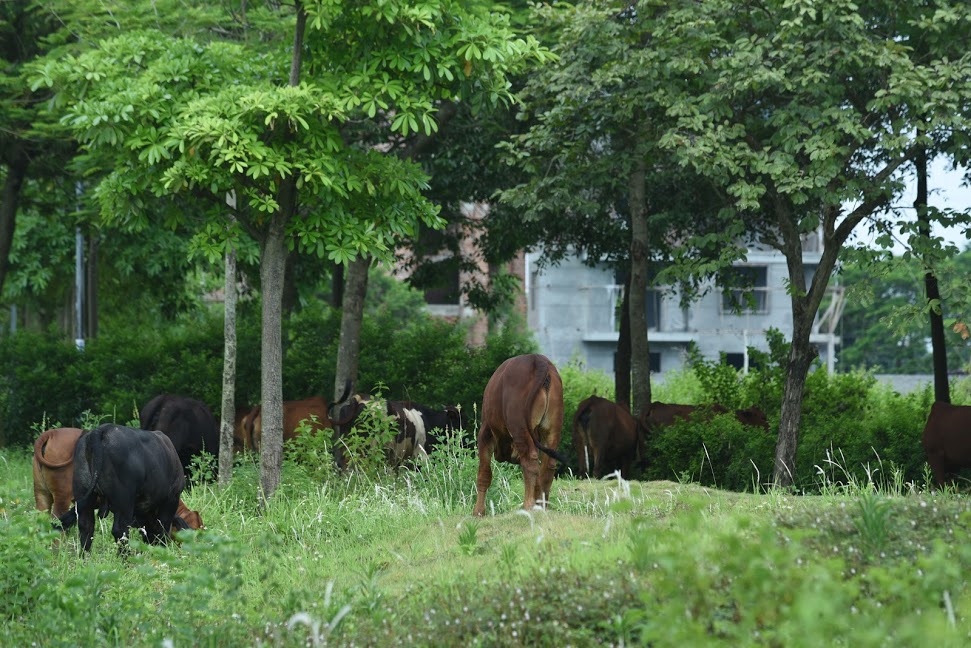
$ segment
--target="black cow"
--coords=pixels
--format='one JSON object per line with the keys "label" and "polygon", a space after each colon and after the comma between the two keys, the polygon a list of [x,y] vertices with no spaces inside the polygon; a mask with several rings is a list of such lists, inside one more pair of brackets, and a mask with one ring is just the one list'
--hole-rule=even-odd
{"label": "black cow", "polygon": [[160,430],[168,436],[176,450],[184,471],[187,473],[193,457],[205,451],[218,456],[219,446],[219,428],[215,418],[206,404],[200,401],[182,396],[169,394],[163,394],[152,399],[141,408],[139,427],[144,430]]}
{"label": "black cow", "polygon": [[94,512],[96,508],[109,509],[114,516],[112,533],[118,543],[127,536],[128,529],[136,525],[144,528],[148,541],[152,543],[164,542],[169,536],[185,483],[184,471],[171,440],[163,432],[142,430],[110,424],[106,424],[82,434],[75,448],[74,461],[73,491],[76,502],[76,512],[82,552],[90,552],[94,531]]}
{"label": "black cow", "polygon": [[[395,419],[398,430],[393,440],[384,450],[390,463],[397,467],[417,457],[424,457],[441,440],[431,432],[436,429],[443,431],[454,430],[461,428],[461,418],[458,408],[448,407],[438,410],[409,401],[385,401],[383,408],[375,401],[376,406]],[[339,468],[344,469],[347,463],[341,439],[348,434],[360,415],[372,400],[368,397],[358,394],[348,398],[350,388],[348,384],[342,397],[328,408],[328,415],[334,428],[335,450],[335,460]]]}

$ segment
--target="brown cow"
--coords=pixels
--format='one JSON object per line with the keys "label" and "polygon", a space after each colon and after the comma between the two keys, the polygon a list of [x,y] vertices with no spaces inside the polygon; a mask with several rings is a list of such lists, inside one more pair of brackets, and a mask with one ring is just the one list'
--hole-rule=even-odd
{"label": "brown cow", "polygon": [[[312,432],[331,427],[331,421],[328,415],[328,403],[322,396],[315,396],[307,399],[283,402],[283,437],[284,441],[295,438],[299,433],[300,424],[306,420]],[[245,428],[242,439],[249,441],[249,448],[259,453],[261,447],[262,425],[261,406],[255,406],[244,419],[243,424]],[[316,416],[316,420],[311,419]]]}
{"label": "brown cow", "polygon": [[[198,511],[189,509],[184,502],[180,499],[176,513],[176,517],[173,523],[172,533],[181,528],[186,528],[194,530],[205,529],[205,526]],[[185,527],[179,524],[180,519],[185,525]]]}
{"label": "brown cow", "polygon": [[630,479],[635,461],[639,461],[643,454],[644,434],[643,425],[624,408],[611,401],[594,395],[581,402],[573,419],[573,443],[579,459],[578,475],[585,477],[592,475],[598,479],[618,469],[623,479]]}
{"label": "brown cow", "polygon": [[47,430],[40,435],[34,444],[33,475],[35,503],[38,510],[51,512],[54,517],[59,517],[68,511],[72,502],[73,456],[75,447],[83,430],[76,428],[55,428]]}
{"label": "brown cow", "polygon": [[[565,458],[556,451],[560,440],[564,410],[562,381],[556,368],[547,357],[537,354],[528,354],[509,358],[498,367],[484,390],[481,425],[477,438],[479,464],[477,480],[477,498],[473,513],[476,517],[484,515],[486,494],[493,478],[491,460],[521,464],[524,482],[524,509],[530,510],[538,503],[544,507],[548,502],[557,460],[566,463]],[[540,464],[538,450],[544,453]]]}
{"label": "brown cow", "polygon": [[[55,428],[44,432],[35,440],[33,466],[35,503],[37,510],[50,511],[53,516],[60,519],[70,512],[61,522],[63,528],[68,528],[76,522],[76,512],[72,511],[73,496],[74,450],[83,431],[77,428]],[[172,530],[205,528],[199,512],[191,510],[180,500]],[[101,517],[105,517],[109,511],[104,507],[98,510]]]}
{"label": "brown cow", "polygon": [[971,406],[963,406],[937,401],[932,406],[923,431],[922,444],[936,483],[940,487],[953,482],[957,472],[964,468],[971,467]]}
{"label": "brown cow", "polygon": [[[653,402],[650,408],[641,419],[647,428],[651,430],[668,426],[678,421],[690,421],[697,415],[703,417],[699,420],[707,421],[715,416],[728,413],[728,409],[719,404],[692,405],[682,404],[672,404],[660,402]],[[735,418],[744,425],[761,428],[768,432],[769,428],[766,416],[758,407],[753,406],[749,408],[734,410]]]}

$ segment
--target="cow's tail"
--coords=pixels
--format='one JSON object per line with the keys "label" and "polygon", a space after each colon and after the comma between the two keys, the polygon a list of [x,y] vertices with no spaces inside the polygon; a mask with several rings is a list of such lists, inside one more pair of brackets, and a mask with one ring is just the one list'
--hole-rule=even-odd
{"label": "cow's tail", "polygon": [[[552,380],[551,371],[551,363],[545,361],[545,372],[542,379],[535,382],[525,402],[531,407],[532,404],[541,389],[549,392]],[[556,450],[545,446],[541,444],[532,427],[528,425],[527,428],[533,439],[534,445],[541,451],[564,465],[569,465],[569,461],[566,456]],[[548,412],[549,401],[547,397],[547,410]],[[547,415],[544,411],[544,417]]]}
{"label": "cow's tail", "polygon": [[34,447],[34,456],[41,465],[50,469],[56,469],[63,468],[69,465],[73,462],[73,451],[65,461],[57,463],[48,461],[44,455],[44,447],[53,435],[53,430],[48,430],[41,434],[35,442]]}
{"label": "cow's tail", "polygon": [[76,466],[75,471],[86,469],[89,473],[89,477],[86,481],[87,493],[74,493],[75,501],[79,501],[83,498],[88,499],[95,490],[104,459],[104,436],[107,431],[103,428],[98,428],[89,432],[85,432],[78,441],[79,445],[84,440],[83,454],[80,458],[84,466]]}
{"label": "cow's tail", "polygon": [[566,466],[569,466],[569,461],[566,456],[556,450],[547,447],[534,440],[535,444],[538,449],[557,461]]}
{"label": "cow's tail", "polygon": [[591,403],[588,401],[584,406],[578,409],[574,416],[573,427],[575,429],[577,428],[578,424],[583,426],[584,428],[588,427],[591,415]]}

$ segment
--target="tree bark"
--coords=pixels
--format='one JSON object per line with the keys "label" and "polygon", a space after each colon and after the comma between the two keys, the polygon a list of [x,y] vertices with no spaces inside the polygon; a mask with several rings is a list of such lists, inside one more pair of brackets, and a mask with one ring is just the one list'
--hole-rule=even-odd
{"label": "tree bark", "polygon": [[786,258],[791,291],[790,303],[792,312],[793,332],[787,366],[778,436],[773,469],[773,483],[779,487],[789,487],[794,483],[804,387],[811,363],[819,354],[809,341],[813,323],[848,231],[835,231],[831,226],[840,210],[838,206],[828,209],[824,218],[824,237],[823,250],[810,286],[807,290],[801,238],[797,221],[792,215],[791,206],[778,204],[776,208],[779,215],[777,219],[783,242],[781,250]]}
{"label": "tree bark", "polygon": [[29,158],[26,148],[20,143],[13,143],[15,149],[9,157],[9,162],[0,201],[0,294],[9,268],[9,257],[16,226],[16,217],[21,190],[26,176],[29,164]]}
{"label": "tree bark", "polygon": [[370,256],[361,256],[348,264],[345,271],[346,281],[343,296],[340,337],[335,375],[334,398],[335,402],[342,394],[346,383],[350,381],[353,391],[357,392],[360,340],[370,261]]}
{"label": "tree bark", "polygon": [[[224,286],[224,358],[218,472],[218,484],[224,488],[231,482],[233,465],[233,441],[235,422],[235,396],[237,345],[236,318],[237,299],[236,276],[236,252],[235,247],[230,246],[225,253]],[[235,196],[226,200],[235,206]],[[230,224],[234,221],[236,217],[230,216]]]}
{"label": "tree bark", "polygon": [[[932,306],[928,309],[932,349],[935,401],[950,403],[950,397],[946,342],[940,300],[941,296],[936,276],[932,270],[928,269],[924,277],[926,297],[929,304],[938,304],[938,309]],[[931,230],[927,215],[927,160],[926,149],[922,148],[915,157],[915,162],[917,181],[917,190],[914,205],[917,214],[919,231],[922,238],[929,239]]]}
{"label": "tree bark", "polygon": [[[262,303],[261,376],[262,404],[261,479],[260,505],[265,508],[279,485],[282,465],[283,425],[282,398],[282,298],[284,289],[287,252],[286,245],[286,224],[297,212],[297,178],[292,175],[281,181],[278,200],[279,208],[269,223],[261,243],[261,285]],[[299,83],[303,40],[307,17],[302,2],[296,0],[296,22],[289,85],[296,87]]]}
{"label": "tree bark", "polygon": [[85,298],[84,302],[85,314],[85,330],[87,339],[95,339],[98,335],[99,322],[98,311],[98,266],[99,260],[100,238],[97,233],[92,233],[89,237],[87,265],[85,269]]}
{"label": "tree bark", "polygon": [[262,432],[261,453],[261,484],[260,503],[265,506],[279,485],[282,462],[283,425],[282,406],[282,295],[284,282],[286,258],[285,229],[286,216],[279,212],[272,219],[261,248],[261,290],[262,298],[261,377]]}
{"label": "tree bark", "polygon": [[645,189],[646,163],[643,159],[639,159],[629,179],[629,201],[631,213],[631,227],[629,312],[631,349],[632,414],[638,419],[650,409],[651,398],[649,346],[647,328],[646,304],[648,253],[648,233]]}
{"label": "tree bark", "polygon": [[615,402],[631,412],[631,345],[630,322],[630,296],[631,276],[629,271],[625,276],[621,308],[618,342],[615,358]]}
{"label": "tree bark", "polygon": [[335,264],[333,268],[331,279],[332,290],[331,297],[331,306],[336,309],[342,308],[344,291],[345,276],[344,265],[340,264]]}

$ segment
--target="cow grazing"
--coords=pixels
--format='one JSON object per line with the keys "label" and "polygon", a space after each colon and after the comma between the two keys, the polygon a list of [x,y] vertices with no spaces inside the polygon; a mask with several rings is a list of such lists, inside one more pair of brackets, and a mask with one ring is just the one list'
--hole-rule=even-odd
{"label": "cow grazing", "polygon": [[[315,433],[320,430],[331,427],[331,421],[328,415],[328,402],[322,397],[316,396],[306,399],[283,402],[283,437],[284,441],[295,438],[300,432],[300,425],[305,422],[310,426],[310,430]],[[260,451],[262,435],[262,406],[256,406],[243,420],[244,431],[243,438],[248,440],[250,448],[257,452]]]}
{"label": "cow grazing", "polygon": [[205,526],[198,511],[192,510],[187,507],[184,502],[180,499],[174,520],[172,526],[172,534],[177,530],[186,530],[184,529],[195,530],[204,529]]}
{"label": "cow grazing", "polygon": [[971,466],[971,406],[962,406],[939,401],[932,404],[923,432],[922,442],[936,485],[941,487],[954,481],[958,471]]}
{"label": "cow grazing", "polygon": [[769,434],[769,424],[766,415],[761,409],[756,406],[752,406],[747,408],[735,410],[736,419],[741,423],[750,427],[757,427]]}
{"label": "cow grazing", "polygon": [[144,430],[160,430],[172,441],[184,471],[187,473],[193,457],[205,451],[218,457],[219,447],[219,429],[215,418],[207,405],[200,401],[182,396],[165,394],[154,397],[140,411],[140,428]]}
{"label": "cow grazing", "polygon": [[250,405],[237,406],[234,419],[233,436],[233,453],[240,453],[250,449],[252,444],[249,429],[252,426],[251,419],[257,408]]}
{"label": "cow grazing", "polygon": [[34,492],[36,508],[42,511],[48,511],[55,517],[59,517],[68,511],[73,500],[72,481],[74,469],[73,460],[75,446],[83,430],[76,428],[57,428],[47,430],[40,435],[34,444],[33,471]]}
{"label": "cow grazing", "polygon": [[89,552],[93,541],[95,508],[107,507],[114,516],[112,534],[118,543],[127,537],[128,529],[134,526],[143,527],[149,543],[161,543],[168,537],[177,512],[180,497],[185,485],[185,477],[180,459],[171,440],[163,432],[141,430],[110,424],[106,424],[82,434],[75,447],[72,487],[76,502],[76,512],[82,552]]}
{"label": "cow grazing", "polygon": [[[538,503],[544,507],[548,501],[557,460],[567,463],[564,457],[556,451],[560,440],[564,410],[562,381],[556,368],[547,357],[537,354],[528,354],[509,358],[497,368],[485,388],[481,414],[481,426],[476,439],[479,463],[477,479],[477,498],[473,513],[476,517],[484,515],[486,494],[493,478],[491,462],[493,457],[498,461],[517,463],[522,467],[524,482],[524,509],[530,510]],[[539,452],[544,453],[541,462]]]}
{"label": "cow grazing", "polygon": [[[697,419],[703,421],[708,421],[715,416],[729,413],[728,409],[719,404],[694,405],[653,402],[650,408],[642,417],[642,422],[648,430],[652,430],[665,427],[679,421],[688,421]],[[757,407],[753,406],[749,408],[734,410],[735,419],[744,425],[761,428],[768,432],[769,428],[767,419],[763,411]]]}
{"label": "cow grazing", "polygon": [[591,396],[580,403],[573,420],[573,443],[579,458],[578,475],[586,477],[591,475],[598,479],[618,469],[623,479],[631,479],[633,466],[643,457],[644,434],[643,425],[624,408],[609,400],[596,396]]}
{"label": "cow grazing", "polygon": [[357,394],[349,398],[350,388],[348,384],[340,400],[331,406],[329,413],[335,432],[335,462],[340,469],[346,468],[347,462],[341,440],[348,434],[360,415],[370,404],[394,419],[397,430],[395,437],[384,449],[389,463],[396,468],[418,457],[423,459],[439,440],[432,430],[457,430],[462,426],[459,408],[447,407],[438,410],[409,401],[372,401],[369,397]]}

